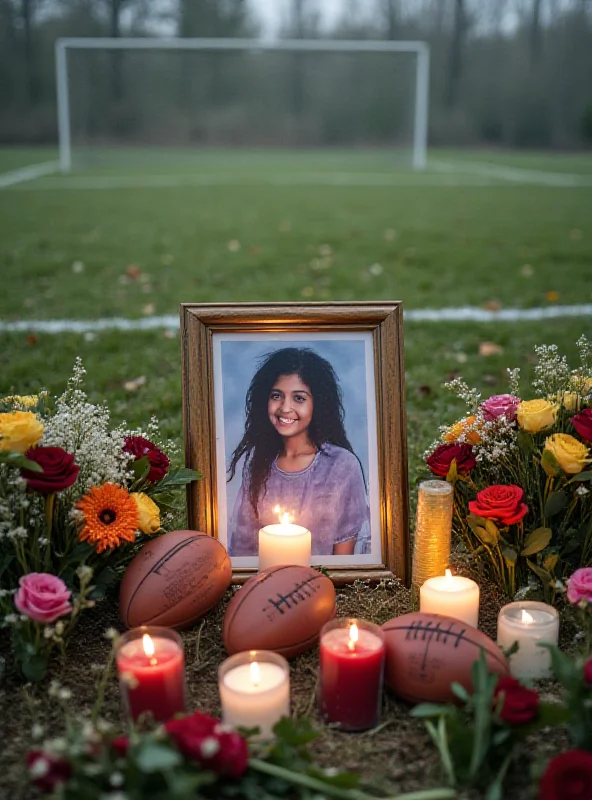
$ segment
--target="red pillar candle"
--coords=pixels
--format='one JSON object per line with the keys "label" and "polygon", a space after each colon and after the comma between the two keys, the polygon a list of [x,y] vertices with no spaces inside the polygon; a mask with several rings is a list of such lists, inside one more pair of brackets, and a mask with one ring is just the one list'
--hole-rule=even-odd
{"label": "red pillar candle", "polygon": [[184,658],[182,640],[176,632],[169,629],[155,626],[144,626],[129,631],[122,636],[117,645],[116,652],[116,660],[121,692],[126,710],[134,721],[143,713],[150,713],[156,721],[165,721],[186,710],[185,691]]}
{"label": "red pillar candle", "polygon": [[320,642],[320,665],[319,708],[326,722],[336,724],[345,730],[364,730],[375,726],[379,722],[385,657],[384,635],[379,627],[363,620],[351,619],[335,619],[326,624],[321,631]]}

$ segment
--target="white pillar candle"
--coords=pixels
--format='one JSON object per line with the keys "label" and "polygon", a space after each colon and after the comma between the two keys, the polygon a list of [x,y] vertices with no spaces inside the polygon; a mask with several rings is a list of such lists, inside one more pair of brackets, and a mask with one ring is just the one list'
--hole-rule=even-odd
{"label": "white pillar candle", "polygon": [[555,608],[545,603],[533,601],[521,601],[508,604],[501,609],[498,617],[497,642],[502,649],[508,651],[516,641],[519,647],[518,651],[509,657],[511,675],[518,679],[537,679],[548,678],[551,674],[551,659],[548,649],[537,645],[541,643],[558,644],[559,616]]}
{"label": "white pillar candle", "polygon": [[280,655],[266,651],[250,651],[236,654],[222,663],[219,669],[219,688],[222,710],[222,719],[224,723],[236,727],[252,728],[257,727],[261,730],[256,738],[265,740],[273,737],[272,728],[282,717],[290,716],[289,668],[287,661]]}
{"label": "white pillar candle", "polygon": [[446,568],[446,575],[432,578],[424,582],[420,589],[420,612],[435,613],[456,618],[477,628],[479,613],[479,600],[480,592],[478,584],[469,578],[458,576],[452,576],[450,570]]}
{"label": "white pillar candle", "polygon": [[291,523],[288,513],[280,515],[281,523],[268,525],[259,530],[259,570],[276,565],[291,565],[310,566],[311,556],[311,532],[304,527]]}

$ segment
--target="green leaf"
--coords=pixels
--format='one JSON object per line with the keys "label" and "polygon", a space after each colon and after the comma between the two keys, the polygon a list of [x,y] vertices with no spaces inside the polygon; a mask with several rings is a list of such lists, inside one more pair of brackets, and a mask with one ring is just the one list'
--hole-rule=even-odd
{"label": "green leaf", "polygon": [[559,489],[559,491],[551,493],[548,497],[545,505],[544,514],[547,519],[554,516],[564,509],[567,503],[567,495],[565,491]]}
{"label": "green leaf", "polygon": [[450,464],[448,472],[446,477],[446,481],[454,485],[457,482],[458,478],[457,464],[456,459],[453,459]]}
{"label": "green leaf", "polygon": [[158,772],[162,770],[168,770],[178,766],[182,763],[182,758],[179,752],[175,750],[170,746],[150,740],[146,740],[140,744],[135,753],[136,764],[141,771],[149,774]]}
{"label": "green leaf", "polygon": [[517,434],[517,442],[519,447],[527,458],[536,451],[536,450],[532,436],[528,434],[524,431],[520,429]]}
{"label": "green leaf", "polygon": [[499,530],[492,521],[473,515],[469,515],[467,518],[467,522],[472,530],[482,543],[488,546],[493,547],[497,546],[499,541]]}
{"label": "green leaf", "polygon": [[45,677],[47,670],[47,662],[46,658],[39,654],[29,655],[21,661],[21,669],[23,674],[26,679],[32,682],[39,682]]}
{"label": "green leaf", "polygon": [[578,474],[571,478],[567,483],[569,484],[573,482],[592,481],[592,471],[586,471]]}
{"label": "green leaf", "polygon": [[202,474],[195,470],[187,468],[170,469],[163,479],[154,485],[156,489],[160,491],[163,487],[183,486],[188,484],[203,477]]}
{"label": "green leaf", "polygon": [[552,452],[546,449],[543,452],[541,460],[541,465],[548,477],[554,477],[561,473],[561,468],[556,458]]}
{"label": "green leaf", "polygon": [[511,568],[515,567],[517,561],[518,555],[515,549],[509,546],[503,548],[501,552],[507,566]]}
{"label": "green leaf", "polygon": [[277,738],[293,747],[296,747],[312,741],[319,737],[319,732],[313,728],[311,722],[307,719],[295,719],[283,717],[273,726],[273,731]]}
{"label": "green leaf", "polygon": [[0,462],[8,463],[9,465],[23,469],[26,469],[34,472],[43,473],[43,468],[38,463],[27,458],[22,454],[10,451],[12,452],[0,452]]}
{"label": "green leaf", "polygon": [[150,462],[147,456],[143,456],[132,463],[132,468],[134,475],[134,482],[138,483],[146,479],[150,471]]}
{"label": "green leaf", "polygon": [[567,688],[575,681],[579,682],[581,679],[580,670],[576,662],[563,652],[555,645],[547,643],[538,643],[538,646],[548,650],[551,657],[551,665],[557,679],[562,684]]}
{"label": "green leaf", "polygon": [[549,572],[544,569],[540,567],[534,562],[527,558],[527,564],[530,569],[537,575],[542,582],[544,586],[548,586],[552,580],[552,576]]}
{"label": "green leaf", "polygon": [[470,702],[471,697],[467,690],[460,684],[456,682],[453,682],[450,687],[453,694],[465,703]]}
{"label": "green leaf", "polygon": [[412,717],[421,718],[431,718],[443,716],[453,716],[457,714],[457,710],[454,706],[441,704],[431,703],[426,702],[417,705],[410,710],[409,713]]}
{"label": "green leaf", "polygon": [[521,553],[522,556],[526,556],[535,554],[545,549],[551,540],[552,534],[552,529],[541,527],[531,532],[525,540],[525,545]]}

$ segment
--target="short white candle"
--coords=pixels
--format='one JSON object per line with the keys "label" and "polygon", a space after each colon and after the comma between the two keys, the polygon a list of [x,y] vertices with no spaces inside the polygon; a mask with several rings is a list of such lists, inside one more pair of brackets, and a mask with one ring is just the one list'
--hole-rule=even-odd
{"label": "short white candle", "polygon": [[311,559],[311,532],[304,527],[291,523],[288,513],[280,514],[281,523],[268,525],[259,530],[259,570],[276,565],[290,565],[309,566]]}
{"label": "short white candle", "polygon": [[222,710],[222,719],[224,723],[236,727],[253,728],[257,726],[260,730],[257,739],[269,739],[273,737],[272,728],[283,716],[290,716],[289,668],[285,659],[277,654],[263,651],[253,651],[245,653],[240,653],[226,660],[221,666],[219,672],[219,688]]}
{"label": "short white candle", "polygon": [[445,576],[431,578],[424,582],[420,589],[420,612],[435,613],[455,618],[475,627],[478,625],[480,592],[478,584],[469,578],[458,576],[452,576],[448,568]]}
{"label": "short white candle", "polygon": [[516,641],[520,649],[509,658],[511,674],[518,679],[539,679],[551,677],[551,658],[547,648],[540,647],[538,643],[558,644],[559,616],[555,608],[545,603],[533,601],[521,601],[505,605],[500,611],[498,618],[497,643],[505,651],[509,650]]}

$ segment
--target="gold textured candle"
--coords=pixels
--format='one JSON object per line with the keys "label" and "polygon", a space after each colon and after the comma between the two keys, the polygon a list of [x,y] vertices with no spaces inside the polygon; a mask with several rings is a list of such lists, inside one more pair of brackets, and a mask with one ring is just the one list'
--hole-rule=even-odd
{"label": "gold textured candle", "polygon": [[415,594],[426,580],[444,574],[450,560],[453,501],[453,486],[445,480],[428,480],[419,484],[414,545],[412,585]]}

